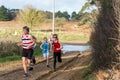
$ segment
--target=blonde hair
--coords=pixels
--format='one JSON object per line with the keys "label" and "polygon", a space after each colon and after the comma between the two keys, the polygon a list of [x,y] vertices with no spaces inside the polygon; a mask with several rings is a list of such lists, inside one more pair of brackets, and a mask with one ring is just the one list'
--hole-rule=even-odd
{"label": "blonde hair", "polygon": [[47,37],[42,38],[45,39],[47,39]]}

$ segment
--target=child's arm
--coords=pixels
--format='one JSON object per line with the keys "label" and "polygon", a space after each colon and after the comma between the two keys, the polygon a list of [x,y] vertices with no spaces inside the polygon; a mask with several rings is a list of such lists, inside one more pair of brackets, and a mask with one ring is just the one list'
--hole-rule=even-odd
{"label": "child's arm", "polygon": [[44,49],[42,47],[43,43],[40,45],[40,49]]}
{"label": "child's arm", "polygon": [[63,49],[63,46],[60,42],[60,49]]}
{"label": "child's arm", "polygon": [[60,46],[59,50],[63,49],[63,46],[60,42]]}
{"label": "child's arm", "polygon": [[50,42],[49,45],[49,52],[51,48]]}
{"label": "child's arm", "polygon": [[51,41],[50,46],[50,52],[54,51],[53,50],[53,46],[54,47]]}
{"label": "child's arm", "polygon": [[17,45],[18,46],[22,46],[23,45],[22,42],[18,42]]}
{"label": "child's arm", "polygon": [[35,41],[32,37],[31,35],[30,38],[32,41],[32,43],[27,47],[29,48],[35,44]]}
{"label": "child's arm", "polygon": [[59,50],[63,49],[63,46],[60,42],[60,48],[57,48],[57,50]]}

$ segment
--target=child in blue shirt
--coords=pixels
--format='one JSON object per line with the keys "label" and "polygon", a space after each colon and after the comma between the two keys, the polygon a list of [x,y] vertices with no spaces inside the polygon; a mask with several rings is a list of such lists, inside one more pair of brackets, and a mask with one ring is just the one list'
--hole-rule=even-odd
{"label": "child in blue shirt", "polygon": [[50,47],[50,43],[48,41],[47,37],[44,37],[43,42],[40,46],[41,50],[42,48],[42,53],[44,58],[47,62],[47,67],[49,67],[49,57]]}

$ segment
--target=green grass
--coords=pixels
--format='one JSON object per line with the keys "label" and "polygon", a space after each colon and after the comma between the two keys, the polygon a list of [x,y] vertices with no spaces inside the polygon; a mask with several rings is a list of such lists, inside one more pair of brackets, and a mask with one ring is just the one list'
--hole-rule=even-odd
{"label": "green grass", "polygon": [[[56,31],[58,32],[54,32],[57,33],[59,36],[59,38],[61,42],[68,41],[79,41],[77,40],[81,41],[79,40],[84,40],[88,41],[89,39],[89,38],[86,34],[80,35],[79,33],[75,33],[69,32],[70,33],[66,32],[62,32]],[[10,39],[8,40],[16,42],[20,41],[20,37],[22,33],[22,31],[20,30],[14,30],[16,31],[12,30],[0,30],[0,36],[1,40],[0,41],[4,41],[6,39]],[[43,40],[44,37],[48,37],[49,39],[51,32],[46,32],[36,31],[32,31],[31,34],[33,34],[36,38],[37,36],[37,40],[38,42]]]}
{"label": "green grass", "polygon": [[4,63],[14,61],[21,60],[21,57],[19,56],[7,56],[9,57],[0,58],[0,63]]}
{"label": "green grass", "polygon": [[[13,61],[17,61],[21,60],[21,55],[12,55],[14,56],[1,57],[0,58],[0,63],[4,63]],[[36,57],[41,55],[42,54],[40,49],[39,48],[38,44],[35,49],[34,56],[36,56]]]}
{"label": "green grass", "polygon": [[82,69],[82,70],[79,72],[84,73],[87,71],[91,71],[92,69],[92,62],[94,61],[91,61],[87,67]]}
{"label": "green grass", "polygon": [[[17,43],[17,42],[21,41],[22,30],[20,30],[16,29],[18,30],[10,29],[6,30],[8,29],[2,29],[4,30],[0,30],[0,63],[10,61],[20,60],[21,53],[22,49],[16,45]],[[57,31],[59,32],[55,32],[59,35],[59,38],[61,42],[74,41],[88,41],[89,39],[87,35],[81,35],[77,33],[71,33],[73,32],[69,33],[67,32],[63,32],[61,31],[62,32]],[[42,41],[44,37],[48,37],[49,39],[51,32],[47,32],[46,30],[46,32],[38,31],[32,31],[31,34],[35,36],[37,39],[37,41],[38,43]],[[37,45],[37,49],[36,47],[34,55],[37,56],[41,55],[41,52],[39,48],[40,45]]]}
{"label": "green grass", "polygon": [[42,52],[40,48],[40,45],[37,45],[34,51],[34,56],[39,56],[43,53]]}
{"label": "green grass", "polygon": [[89,67],[83,68],[84,69],[80,70],[80,74],[83,76],[79,79],[82,80],[80,79],[85,80],[93,80],[94,79],[94,75],[92,69],[92,61],[91,61],[88,66]]}
{"label": "green grass", "polygon": [[87,35],[74,34],[64,34],[64,33],[59,36],[59,37],[62,42],[73,41],[88,41],[89,39],[87,36]]}
{"label": "green grass", "polygon": [[94,76],[93,74],[91,74],[87,75],[84,79],[85,80],[90,80],[91,78],[91,80],[95,77]]}
{"label": "green grass", "polygon": [[[9,57],[0,58],[0,63],[4,63],[8,62],[21,60],[21,56],[7,56]],[[40,56],[41,54],[41,52],[37,53],[39,52],[35,52],[34,55],[35,56]]]}

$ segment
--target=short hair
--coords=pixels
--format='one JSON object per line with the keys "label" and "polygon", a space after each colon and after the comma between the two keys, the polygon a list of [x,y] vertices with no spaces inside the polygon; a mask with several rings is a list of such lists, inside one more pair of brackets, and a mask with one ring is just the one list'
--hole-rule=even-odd
{"label": "short hair", "polygon": [[45,39],[47,39],[47,37],[42,38]]}
{"label": "short hair", "polygon": [[22,28],[29,32],[29,27],[25,26]]}
{"label": "short hair", "polygon": [[36,40],[38,39],[36,37],[32,35],[32,38]]}

